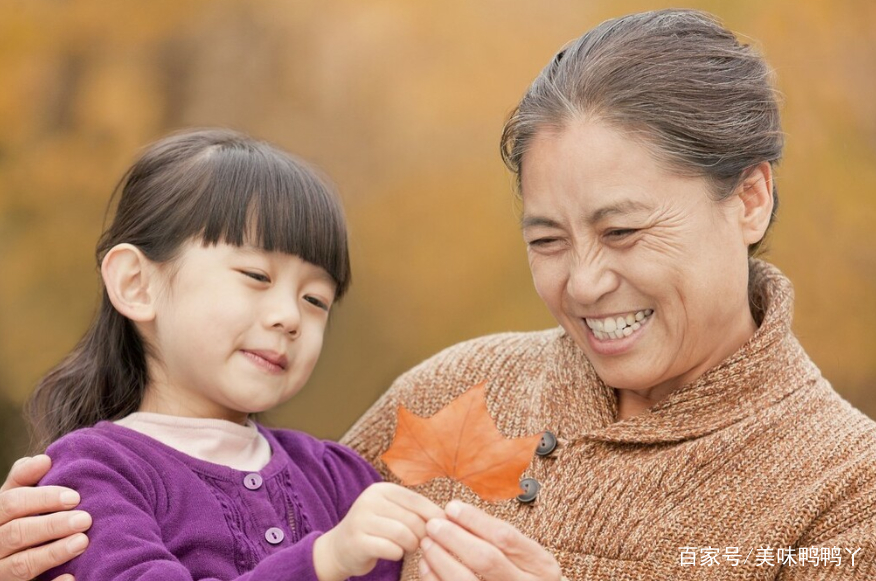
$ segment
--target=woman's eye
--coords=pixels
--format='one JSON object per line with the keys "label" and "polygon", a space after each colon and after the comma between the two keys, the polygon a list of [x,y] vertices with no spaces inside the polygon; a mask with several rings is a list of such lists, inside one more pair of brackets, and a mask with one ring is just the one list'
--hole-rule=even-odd
{"label": "woman's eye", "polygon": [[528,242],[528,245],[534,247],[540,247],[547,246],[557,241],[557,238],[538,238]]}
{"label": "woman's eye", "polygon": [[308,295],[304,297],[306,301],[312,304],[325,311],[329,311],[330,307],[327,303],[316,297]]}
{"label": "woman's eye", "polygon": [[244,275],[250,278],[259,282],[268,283],[270,282],[270,278],[266,275],[262,273],[250,271],[241,271]]}
{"label": "woman's eye", "polygon": [[638,231],[637,229],[614,229],[606,231],[605,236],[609,238],[622,238],[630,235]]}

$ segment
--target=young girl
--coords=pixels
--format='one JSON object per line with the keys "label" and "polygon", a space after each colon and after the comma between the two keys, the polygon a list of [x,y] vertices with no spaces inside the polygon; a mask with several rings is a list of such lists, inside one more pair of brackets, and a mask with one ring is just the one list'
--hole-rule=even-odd
{"label": "young girl", "polygon": [[98,317],[71,354],[42,380],[28,405],[32,422],[53,460],[53,468],[41,483],[72,487],[85,499],[79,507],[93,515],[89,549],[74,561],[45,575],[46,580],[68,572],[83,580],[187,580],[334,581],[362,574],[368,579],[398,579],[398,561],[425,536],[425,522],[444,513],[427,499],[401,487],[381,482],[373,468],[347,448],[293,431],[265,429],[249,418],[288,400],[305,384],[318,358],[330,309],[344,295],[350,281],[345,224],[338,200],[312,169],[269,145],[226,130],[202,130],[175,134],[152,145],[125,175],[115,218],[96,248],[104,289]]}

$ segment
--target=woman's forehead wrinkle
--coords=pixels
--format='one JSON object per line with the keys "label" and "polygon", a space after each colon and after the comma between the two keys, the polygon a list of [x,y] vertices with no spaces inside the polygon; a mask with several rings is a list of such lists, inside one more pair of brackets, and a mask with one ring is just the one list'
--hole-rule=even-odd
{"label": "woman's forehead wrinkle", "polygon": [[645,211],[649,212],[654,209],[649,205],[639,201],[633,200],[624,200],[619,202],[604,206],[588,213],[585,217],[586,222],[593,224],[597,223],[609,217]]}
{"label": "woman's forehead wrinkle", "polygon": [[[583,214],[583,222],[592,225],[612,216],[629,214],[637,212],[645,212],[652,214],[655,209],[650,205],[634,200],[625,200],[620,202],[601,207],[592,211],[586,210]],[[532,215],[524,215],[521,220],[521,228],[524,229],[535,227],[542,227],[555,228],[560,226],[560,223],[555,219],[540,215],[530,214]]]}

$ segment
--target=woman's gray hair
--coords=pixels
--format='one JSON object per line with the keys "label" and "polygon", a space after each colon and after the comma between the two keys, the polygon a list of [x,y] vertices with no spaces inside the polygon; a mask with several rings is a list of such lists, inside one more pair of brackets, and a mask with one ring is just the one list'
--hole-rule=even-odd
{"label": "woman's gray hair", "polygon": [[[784,141],[771,69],[753,48],[739,41],[711,15],[699,11],[671,9],[633,14],[604,22],[563,48],[533,82],[503,128],[500,148],[505,164],[516,174],[518,189],[521,183],[521,161],[532,139],[541,129],[561,129],[576,119],[592,117],[639,138],[663,162],[676,171],[709,179],[715,200],[729,197],[749,169],[764,161],[774,165],[780,160]],[[773,181],[773,219],[778,208],[778,195]]]}

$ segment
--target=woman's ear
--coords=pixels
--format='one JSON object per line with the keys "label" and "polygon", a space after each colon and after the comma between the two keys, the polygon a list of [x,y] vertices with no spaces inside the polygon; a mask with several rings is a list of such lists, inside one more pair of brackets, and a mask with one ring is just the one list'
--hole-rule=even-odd
{"label": "woman's ear", "polygon": [[112,247],[105,256],[101,265],[101,275],[110,300],[116,310],[128,319],[137,322],[151,321],[155,316],[155,291],[158,287],[155,277],[159,275],[152,262],[134,245],[123,243]]}
{"label": "woman's ear", "polygon": [[772,168],[770,162],[762,162],[749,170],[736,191],[743,203],[743,209],[740,218],[744,241],[748,245],[756,244],[762,240],[769,226],[774,204]]}

